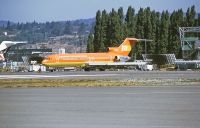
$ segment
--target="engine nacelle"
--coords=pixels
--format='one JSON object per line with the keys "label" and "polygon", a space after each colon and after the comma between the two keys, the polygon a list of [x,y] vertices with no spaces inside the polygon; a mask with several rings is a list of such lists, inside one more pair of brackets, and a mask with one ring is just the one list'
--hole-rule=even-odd
{"label": "engine nacelle", "polygon": [[124,62],[125,62],[131,59],[129,56],[115,56],[115,61]]}

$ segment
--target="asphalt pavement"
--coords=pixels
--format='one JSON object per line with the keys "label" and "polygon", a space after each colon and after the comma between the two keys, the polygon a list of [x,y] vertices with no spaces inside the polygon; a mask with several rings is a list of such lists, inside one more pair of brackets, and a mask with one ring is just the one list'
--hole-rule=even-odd
{"label": "asphalt pavement", "polygon": [[0,128],[200,128],[200,86],[181,86],[161,87],[157,87],[113,87],[107,88],[103,87],[83,88],[79,87],[57,88],[17,88],[7,89],[9,88],[0,89]]}
{"label": "asphalt pavement", "polygon": [[108,79],[110,80],[115,79],[119,80],[128,79],[140,79],[144,80],[151,79],[170,79],[174,80],[183,79],[200,79],[200,71],[134,71],[130,70],[130,71],[94,71],[88,72],[82,71],[78,71],[58,72],[43,72],[39,73],[35,72],[24,72],[4,73],[0,73],[0,79],[53,79],[51,78],[59,79],[63,79],[61,78],[68,79]]}

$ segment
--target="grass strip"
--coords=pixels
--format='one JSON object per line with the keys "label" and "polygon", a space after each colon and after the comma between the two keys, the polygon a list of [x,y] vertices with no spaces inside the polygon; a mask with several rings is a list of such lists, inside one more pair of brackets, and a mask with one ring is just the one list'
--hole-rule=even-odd
{"label": "grass strip", "polygon": [[24,88],[33,87],[37,88],[44,87],[108,87],[117,86],[121,87],[132,86],[160,86],[164,85],[163,86],[169,85],[167,86],[180,85],[200,85],[200,80],[192,79],[188,80],[182,79],[184,80],[173,80],[175,81],[167,80],[161,80],[157,79],[153,80],[99,80],[77,79],[68,80],[62,79],[1,79],[0,82],[0,88]]}

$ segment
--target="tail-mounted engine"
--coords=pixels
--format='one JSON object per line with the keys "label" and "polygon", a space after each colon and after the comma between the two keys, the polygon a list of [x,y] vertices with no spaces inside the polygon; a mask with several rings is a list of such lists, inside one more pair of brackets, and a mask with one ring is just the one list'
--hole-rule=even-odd
{"label": "tail-mounted engine", "polygon": [[115,61],[118,62],[125,62],[131,59],[129,56],[115,56]]}

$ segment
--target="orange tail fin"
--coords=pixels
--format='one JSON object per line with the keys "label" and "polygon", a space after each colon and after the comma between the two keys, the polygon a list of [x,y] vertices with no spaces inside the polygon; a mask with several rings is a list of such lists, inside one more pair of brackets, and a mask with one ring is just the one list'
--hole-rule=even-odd
{"label": "orange tail fin", "polygon": [[109,52],[117,53],[117,54],[125,56],[128,56],[132,49],[136,44],[138,40],[139,39],[133,38],[126,38],[122,44],[118,47],[109,47]]}

